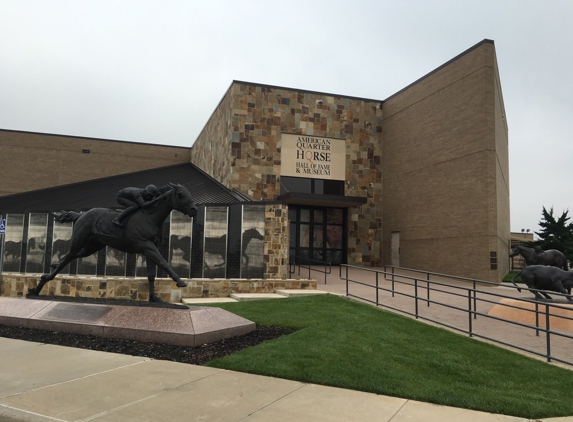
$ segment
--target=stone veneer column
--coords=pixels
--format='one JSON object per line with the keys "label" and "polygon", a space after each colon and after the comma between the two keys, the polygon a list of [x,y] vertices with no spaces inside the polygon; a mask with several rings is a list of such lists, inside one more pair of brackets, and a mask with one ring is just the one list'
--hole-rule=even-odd
{"label": "stone veneer column", "polygon": [[288,205],[274,204],[272,205],[267,205],[265,211],[265,230],[264,253],[264,263],[265,267],[264,274],[264,279],[286,279],[288,274],[289,234]]}

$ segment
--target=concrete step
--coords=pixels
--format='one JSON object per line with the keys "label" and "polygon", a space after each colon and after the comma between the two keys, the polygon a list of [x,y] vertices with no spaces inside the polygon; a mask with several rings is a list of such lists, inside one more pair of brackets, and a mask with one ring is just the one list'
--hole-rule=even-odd
{"label": "concrete step", "polygon": [[328,292],[319,290],[307,289],[288,289],[284,290],[276,290],[275,293],[281,295],[288,297],[295,297],[314,296],[319,295],[328,294]]}
{"label": "concrete step", "polygon": [[270,293],[232,293],[230,297],[238,301],[248,301],[259,300],[280,299],[284,299],[288,297],[280,294]]}
{"label": "concrete step", "polygon": [[227,297],[219,297],[215,298],[184,298],[180,301],[186,305],[195,305],[219,303],[222,303],[237,302],[237,300]]}

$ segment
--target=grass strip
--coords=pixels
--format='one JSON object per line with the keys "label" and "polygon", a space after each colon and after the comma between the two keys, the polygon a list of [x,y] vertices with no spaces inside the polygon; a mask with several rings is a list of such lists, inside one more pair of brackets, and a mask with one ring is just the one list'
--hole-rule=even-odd
{"label": "grass strip", "polygon": [[573,400],[569,399],[573,387],[573,372],[467,337],[363,304],[330,295],[322,296],[222,304],[215,305],[262,325],[287,327],[298,331],[294,333],[210,362],[208,366],[305,382],[393,396],[444,405],[534,419],[573,415]]}
{"label": "grass strip", "polygon": [[[510,283],[515,276],[521,273],[517,270],[513,270],[507,274],[505,275],[502,281],[505,282]],[[520,274],[519,276],[515,278],[514,282],[518,283],[522,283],[522,280]]]}

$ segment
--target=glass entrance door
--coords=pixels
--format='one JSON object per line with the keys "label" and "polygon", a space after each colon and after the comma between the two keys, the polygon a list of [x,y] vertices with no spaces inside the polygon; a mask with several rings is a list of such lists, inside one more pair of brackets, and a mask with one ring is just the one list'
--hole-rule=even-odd
{"label": "glass entrance door", "polygon": [[290,235],[290,252],[291,260],[303,264],[309,263],[308,259],[329,262],[333,265],[338,265],[346,263],[346,209],[340,208],[309,207],[289,205]]}

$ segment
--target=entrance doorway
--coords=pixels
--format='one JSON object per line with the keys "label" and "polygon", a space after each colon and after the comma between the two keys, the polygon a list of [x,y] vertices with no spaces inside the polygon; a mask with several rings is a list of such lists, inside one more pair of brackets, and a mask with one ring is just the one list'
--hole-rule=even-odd
{"label": "entrance doorway", "polygon": [[303,258],[329,262],[333,265],[338,265],[346,263],[347,248],[346,227],[347,210],[343,208],[332,208],[289,205],[290,237],[290,251],[291,261],[302,264],[309,263]]}

